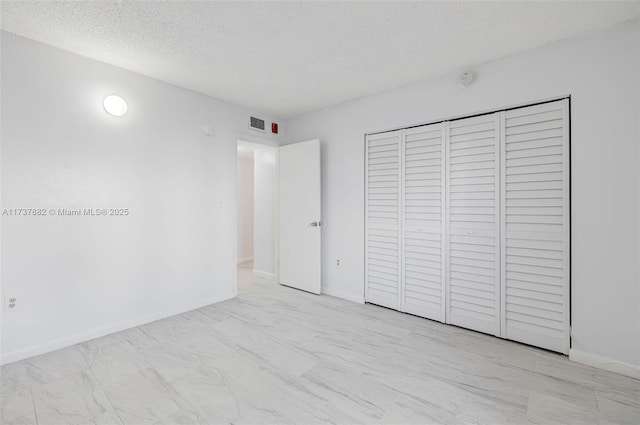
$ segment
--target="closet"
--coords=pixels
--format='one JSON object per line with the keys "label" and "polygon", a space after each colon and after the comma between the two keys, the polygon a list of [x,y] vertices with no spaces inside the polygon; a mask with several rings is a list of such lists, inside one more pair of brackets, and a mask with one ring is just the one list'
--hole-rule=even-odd
{"label": "closet", "polygon": [[470,329],[564,353],[569,349],[569,99],[555,101],[366,136],[366,267],[365,298],[367,302]]}

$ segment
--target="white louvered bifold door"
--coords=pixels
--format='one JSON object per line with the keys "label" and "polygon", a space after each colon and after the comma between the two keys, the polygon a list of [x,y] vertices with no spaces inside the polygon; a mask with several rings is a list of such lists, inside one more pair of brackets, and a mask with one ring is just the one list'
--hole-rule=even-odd
{"label": "white louvered bifold door", "polygon": [[365,301],[394,309],[400,309],[400,279],[401,273],[400,250],[401,166],[400,162],[402,145],[401,140],[403,130],[367,136],[366,141],[366,258],[366,270]]}
{"label": "white louvered bifold door", "polygon": [[402,260],[404,267],[401,289],[401,310],[416,315],[444,322],[445,318],[444,265],[444,216],[445,212],[444,193],[444,140],[443,123],[405,129],[403,156],[404,161],[403,172],[402,239]]}
{"label": "white louvered bifold door", "polygon": [[500,336],[500,250],[499,226],[500,211],[499,207],[500,193],[499,177],[500,173],[499,113],[480,116],[457,120],[446,123],[448,134],[446,152],[447,182],[447,228],[448,232],[447,251],[447,322],[458,326]]}
{"label": "white louvered bifold door", "polygon": [[504,294],[503,313],[503,337],[567,354],[569,349],[569,133],[568,99],[506,111],[502,113],[505,127],[503,146],[503,260],[504,271],[502,290]]}

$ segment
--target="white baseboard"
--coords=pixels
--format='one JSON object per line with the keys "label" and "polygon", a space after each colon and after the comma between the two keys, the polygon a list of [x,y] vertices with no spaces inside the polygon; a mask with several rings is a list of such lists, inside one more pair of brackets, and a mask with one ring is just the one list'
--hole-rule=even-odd
{"label": "white baseboard", "polygon": [[640,366],[627,363],[613,359],[589,353],[574,349],[570,349],[569,356],[570,360],[590,366],[616,373],[638,379],[640,379]]}
{"label": "white baseboard", "polygon": [[251,262],[253,261],[253,257],[242,257],[237,259],[237,264],[248,263],[246,262]]}
{"label": "white baseboard", "polygon": [[339,291],[333,290],[334,289],[324,287],[322,290],[322,294],[331,296],[360,304],[364,304],[365,302],[364,297],[351,294]]}
{"label": "white baseboard", "polygon": [[274,273],[270,273],[255,269],[253,271],[253,275],[256,277],[269,280],[275,280],[275,276]]}
{"label": "white baseboard", "polygon": [[129,329],[172,316],[230,299],[235,298],[235,295],[230,295],[210,299],[193,304],[182,306],[148,315],[138,317],[99,328],[94,329],[74,335],[23,348],[6,353],[0,356],[0,365],[7,364],[67,347],[111,334]]}

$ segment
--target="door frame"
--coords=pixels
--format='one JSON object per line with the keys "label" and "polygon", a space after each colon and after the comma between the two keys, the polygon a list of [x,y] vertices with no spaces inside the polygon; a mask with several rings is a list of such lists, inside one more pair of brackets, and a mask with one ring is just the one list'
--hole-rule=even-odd
{"label": "door frame", "polygon": [[274,281],[279,283],[279,223],[278,219],[279,215],[279,187],[278,183],[279,173],[279,145],[277,141],[245,134],[238,133],[235,138],[235,163],[234,196],[234,209],[235,213],[233,219],[234,231],[234,236],[233,249],[235,261],[234,260],[233,276],[232,293],[233,297],[237,297],[237,291],[238,275],[237,271],[238,267],[238,204],[238,183],[237,179],[238,167],[238,154],[237,150],[238,142],[243,141],[257,144],[275,149],[275,171],[273,197],[274,207],[274,215],[272,224],[274,233],[274,242],[273,246],[274,252],[274,274]]}

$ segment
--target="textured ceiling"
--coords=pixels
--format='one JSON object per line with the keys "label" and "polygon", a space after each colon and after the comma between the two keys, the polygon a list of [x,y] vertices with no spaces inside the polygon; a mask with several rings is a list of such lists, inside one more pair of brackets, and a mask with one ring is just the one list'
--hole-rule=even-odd
{"label": "textured ceiling", "polygon": [[640,2],[562,2],[554,1],[532,2],[513,1],[509,2],[312,2],[104,1],[78,2],[2,1],[0,27],[7,31],[237,104],[288,117],[425,79],[586,32],[607,27],[640,15]]}

